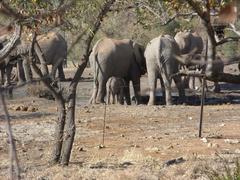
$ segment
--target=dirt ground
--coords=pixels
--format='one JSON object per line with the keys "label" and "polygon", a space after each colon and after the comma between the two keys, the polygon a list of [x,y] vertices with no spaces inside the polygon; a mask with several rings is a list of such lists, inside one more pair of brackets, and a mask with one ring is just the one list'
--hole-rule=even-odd
{"label": "dirt ground", "polygon": [[[219,172],[222,172],[223,165],[233,166],[235,158],[240,158],[240,104],[239,87],[223,84],[223,93],[215,94],[207,93],[207,104],[204,108],[203,133],[203,139],[198,138],[198,128],[200,108],[199,103],[199,95],[196,95],[195,99],[197,103],[192,105],[156,106],[137,105],[128,106],[112,105],[108,106],[100,105],[87,105],[87,101],[91,93],[92,87],[92,82],[88,79],[91,75],[88,69],[84,74],[85,80],[80,82],[78,88],[78,95],[76,113],[76,133],[70,165],[67,167],[63,167],[56,165],[52,166],[48,163],[52,151],[54,127],[56,123],[56,107],[55,102],[40,98],[33,97],[27,94],[26,87],[15,90],[13,99],[9,99],[7,102],[12,121],[14,135],[16,141],[18,157],[20,161],[21,173],[22,179],[36,179],[40,180],[61,179],[159,179],[208,179],[203,170],[215,169]],[[8,179],[8,171],[9,164],[8,143],[3,113],[0,111],[0,179]],[[21,105],[31,106],[37,108],[37,112],[16,111],[15,108]],[[106,115],[105,119],[106,123],[104,148],[99,148],[103,141],[103,133],[104,113],[106,109]],[[143,90],[147,88],[147,80],[145,76],[142,78]],[[74,69],[67,69],[67,76],[71,76]],[[235,71],[231,66],[230,70]]]}

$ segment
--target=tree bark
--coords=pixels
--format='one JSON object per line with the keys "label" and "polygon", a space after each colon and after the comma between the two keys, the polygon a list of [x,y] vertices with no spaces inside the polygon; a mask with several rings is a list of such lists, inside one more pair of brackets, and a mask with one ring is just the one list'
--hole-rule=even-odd
{"label": "tree bark", "polygon": [[103,19],[109,11],[112,5],[116,0],[108,0],[103,6],[99,14],[92,30],[89,34],[89,35],[86,41],[85,52],[83,56],[83,60],[81,64],[79,66],[69,87],[68,101],[67,112],[67,116],[65,128],[65,134],[63,147],[61,157],[61,163],[64,165],[68,165],[69,163],[70,158],[75,134],[76,127],[75,126],[75,116],[76,96],[76,91],[78,83],[84,70],[87,65],[89,59],[90,51],[90,47],[93,39],[96,33],[99,29],[102,21]]}
{"label": "tree bark", "polygon": [[61,91],[57,91],[52,85],[53,83],[51,79],[47,74],[45,75],[43,75],[43,74],[36,64],[32,62],[33,56],[33,50],[41,61],[46,61],[43,56],[43,55],[39,49],[39,46],[36,40],[36,34],[34,34],[32,42],[29,53],[30,61],[31,64],[33,68],[37,75],[41,78],[43,83],[48,89],[51,92],[55,99],[57,105],[58,115],[57,121],[55,129],[55,141],[54,139],[55,144],[53,149],[52,158],[52,163],[56,163],[60,161],[60,157],[62,149],[64,129],[66,116],[65,100],[64,99]]}

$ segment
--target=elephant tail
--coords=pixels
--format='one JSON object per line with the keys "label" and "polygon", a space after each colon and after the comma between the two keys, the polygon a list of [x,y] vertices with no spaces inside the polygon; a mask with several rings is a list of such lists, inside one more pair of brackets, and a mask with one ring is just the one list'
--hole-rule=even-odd
{"label": "elephant tail", "polygon": [[163,52],[164,48],[162,48],[163,45],[162,36],[160,36],[158,46],[158,48],[156,48],[157,52],[156,51],[157,58],[157,62],[160,70],[162,70],[163,67],[165,63],[166,63],[164,59]]}
{"label": "elephant tail", "polygon": [[100,71],[98,60],[98,54],[94,54],[93,57],[94,55],[93,60],[93,65],[94,79],[94,83],[95,87],[96,87],[98,83],[99,69]]}

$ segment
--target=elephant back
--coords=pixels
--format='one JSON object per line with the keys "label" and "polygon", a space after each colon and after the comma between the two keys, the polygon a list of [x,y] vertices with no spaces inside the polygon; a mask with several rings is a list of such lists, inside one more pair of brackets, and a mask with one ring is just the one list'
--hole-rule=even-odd
{"label": "elephant back", "polygon": [[159,48],[161,53],[164,55],[165,54],[167,56],[175,55],[179,55],[180,54],[180,50],[178,45],[174,38],[172,36],[168,35],[164,35],[160,37],[160,48]]}

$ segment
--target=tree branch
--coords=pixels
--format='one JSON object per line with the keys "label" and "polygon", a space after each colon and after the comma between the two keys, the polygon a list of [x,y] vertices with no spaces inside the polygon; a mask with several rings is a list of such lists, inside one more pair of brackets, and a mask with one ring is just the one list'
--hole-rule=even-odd
{"label": "tree branch", "polygon": [[218,42],[217,42],[216,46],[222,45],[222,44],[235,41],[239,41],[240,40],[240,36],[238,37],[229,37],[225,38]]}
{"label": "tree branch", "polygon": [[[11,161],[10,168],[10,178],[11,180],[15,179],[19,180],[20,179],[20,175],[19,162],[17,156],[16,146],[13,135],[11,126],[9,113],[8,113],[6,105],[5,99],[2,93],[2,91],[0,88],[0,96],[1,102],[2,112],[4,112],[5,116],[6,123],[7,123],[6,125],[8,136],[10,147],[10,163]],[[15,173],[16,173],[14,177],[14,161],[15,163]]]}
{"label": "tree branch", "polygon": [[3,47],[1,51],[0,52],[0,62],[1,64],[4,60],[15,46],[17,42],[18,38],[19,39],[21,35],[21,26],[17,25],[13,36],[10,39],[9,43]]}

